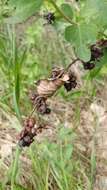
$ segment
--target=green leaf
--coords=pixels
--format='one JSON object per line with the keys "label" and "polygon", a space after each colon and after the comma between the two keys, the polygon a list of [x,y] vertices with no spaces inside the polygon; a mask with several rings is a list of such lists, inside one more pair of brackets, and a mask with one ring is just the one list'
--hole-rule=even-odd
{"label": "green leaf", "polygon": [[69,4],[65,3],[61,5],[61,8],[64,14],[68,17],[72,19],[73,17],[73,12],[72,8]]}
{"label": "green leaf", "polygon": [[97,34],[97,29],[96,25],[92,24],[81,23],[77,25],[74,25],[66,27],[65,32],[65,39],[73,45],[75,49],[75,52],[77,56],[78,57],[82,60],[87,61],[89,61],[91,56],[91,53],[89,47],[96,42]]}
{"label": "green leaf", "polygon": [[101,25],[99,26],[106,25],[107,23],[107,1],[105,0],[93,0],[95,1],[91,0],[88,0],[84,2],[84,7],[83,5],[80,11],[80,15],[86,19],[84,20],[91,20],[89,21],[95,20],[96,22],[97,23]]}
{"label": "green leaf", "polygon": [[89,48],[85,45],[80,42],[79,46],[80,45],[79,47],[77,44],[77,47],[75,49],[76,52],[78,57],[82,60],[85,61],[89,61],[91,57],[91,52]]}
{"label": "green leaf", "polygon": [[13,7],[14,9],[15,7],[15,11],[13,11],[13,16],[12,16],[8,19],[7,20],[8,23],[19,23],[24,21],[35,13],[39,10],[43,2],[43,0],[25,0],[27,1],[23,0],[14,1],[16,0],[10,0],[10,4],[9,5]]}

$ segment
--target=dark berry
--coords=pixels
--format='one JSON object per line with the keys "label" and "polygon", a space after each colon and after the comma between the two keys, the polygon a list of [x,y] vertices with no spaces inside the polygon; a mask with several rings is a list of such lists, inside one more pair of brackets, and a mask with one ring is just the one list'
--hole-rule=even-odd
{"label": "dark berry", "polygon": [[76,76],[72,75],[71,74],[70,80],[71,82],[75,82],[76,80]]}
{"label": "dark berry", "polygon": [[46,105],[42,105],[38,107],[37,110],[39,113],[44,114],[46,113]]}
{"label": "dark berry", "polygon": [[52,24],[55,20],[55,16],[54,13],[50,12],[45,15],[44,16],[44,17],[47,21],[48,24]]}
{"label": "dark berry", "polygon": [[67,91],[71,91],[72,88],[71,83],[65,83],[64,86]]}
{"label": "dark berry", "polygon": [[71,84],[72,88],[76,88],[77,84],[77,82],[75,81],[73,82],[71,82]]}
{"label": "dark berry", "polygon": [[48,114],[52,111],[48,108],[47,109],[47,105],[45,104],[41,105],[37,110],[39,113],[44,114]]}
{"label": "dark berry", "polygon": [[20,139],[18,143],[20,147],[27,147],[25,146],[29,147],[30,145],[34,140],[34,139],[27,135],[28,136],[26,136],[21,139]]}
{"label": "dark berry", "polygon": [[22,139],[20,139],[18,143],[19,146],[21,147],[25,147],[26,145],[25,141]]}
{"label": "dark berry", "polygon": [[70,73],[69,75],[70,79],[66,82],[65,82],[64,86],[68,93],[69,90],[70,91],[77,86],[76,78],[77,77],[73,75],[75,74]]}
{"label": "dark berry", "polygon": [[34,118],[32,116],[31,118],[27,118],[24,122],[24,129],[20,132],[19,136],[18,140],[19,138],[19,142],[18,143],[20,147],[30,146],[30,144],[35,140],[33,139],[36,134],[36,130],[35,126],[36,122]]}
{"label": "dark berry", "polygon": [[85,70],[91,70],[95,67],[95,63],[89,62],[84,62],[83,65]]}
{"label": "dark berry", "polygon": [[51,110],[52,109],[48,108],[46,110],[46,114],[50,114]]}
{"label": "dark berry", "polygon": [[40,97],[38,96],[35,101],[36,108],[39,113],[44,114],[48,114],[52,111],[47,107],[46,100],[44,97]]}
{"label": "dark berry", "polygon": [[94,45],[92,46],[91,47],[91,60],[89,61],[93,61],[98,60],[103,56],[103,52],[101,48],[99,48]]}

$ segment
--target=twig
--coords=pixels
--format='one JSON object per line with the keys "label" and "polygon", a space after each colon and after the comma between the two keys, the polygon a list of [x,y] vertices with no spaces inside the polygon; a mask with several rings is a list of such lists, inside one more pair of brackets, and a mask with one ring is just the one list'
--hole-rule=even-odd
{"label": "twig", "polygon": [[29,115],[28,119],[29,118],[33,115],[33,114],[36,109],[36,104],[33,108],[33,109]]}
{"label": "twig", "polygon": [[75,23],[76,25],[76,23],[72,21],[69,17],[65,15],[63,11],[58,7],[54,0],[49,0],[49,1],[59,13],[66,21],[74,25]]}
{"label": "twig", "polygon": [[78,61],[82,61],[78,58],[74,60],[73,60],[71,64],[70,63],[66,69],[68,71],[72,65],[76,63]]}

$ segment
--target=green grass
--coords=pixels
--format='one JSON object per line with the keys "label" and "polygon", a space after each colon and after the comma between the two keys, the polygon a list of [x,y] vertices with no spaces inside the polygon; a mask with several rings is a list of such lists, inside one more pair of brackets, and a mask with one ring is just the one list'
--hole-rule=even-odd
{"label": "green grass", "polygon": [[[29,186],[26,188],[22,187],[24,186],[17,185],[18,179],[19,178],[21,184],[21,176],[22,174],[20,170],[21,166],[20,159],[21,154],[20,149],[16,150],[15,158],[9,171],[9,176],[8,181],[10,177],[11,190],[18,190],[16,189],[29,190],[35,189],[42,190],[51,190],[49,189],[56,190],[87,190],[91,190],[93,189],[91,185],[93,181],[94,177],[95,163],[94,155],[93,151],[91,157],[87,159],[87,158],[83,157],[80,152],[78,152],[74,145],[76,143],[74,143],[76,139],[76,134],[71,130],[73,129],[65,129],[62,125],[61,130],[59,127],[57,134],[55,142],[49,142],[49,140],[48,139],[43,141],[43,142],[38,144],[37,142],[33,143],[31,147],[27,150],[26,154],[27,156],[31,161],[31,168],[26,173],[26,177],[28,174],[29,178]],[[6,189],[6,184],[2,186],[3,190]]]}
{"label": "green grass", "polygon": [[28,154],[32,162],[32,171],[31,180],[35,189],[41,190],[44,189],[48,190],[49,189],[70,190],[84,189],[84,177],[82,171],[84,172],[84,176],[85,174],[89,180],[88,172],[86,170],[85,166],[81,157],[79,158],[75,158],[73,142],[75,138],[75,134],[70,130],[61,129],[60,131],[59,129],[59,133],[57,136],[57,143],[50,143],[47,141],[39,145],[37,144],[33,144],[30,149]]}

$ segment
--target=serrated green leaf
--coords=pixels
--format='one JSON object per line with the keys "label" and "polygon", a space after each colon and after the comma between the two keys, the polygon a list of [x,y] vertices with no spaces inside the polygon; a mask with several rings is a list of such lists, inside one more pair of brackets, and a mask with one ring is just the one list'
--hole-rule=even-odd
{"label": "serrated green leaf", "polygon": [[96,42],[97,34],[97,30],[96,25],[92,24],[81,23],[77,25],[74,25],[66,27],[65,32],[65,39],[71,43],[74,47],[75,48],[75,52],[79,58],[85,61],[89,61],[91,56],[91,53],[89,47]]}
{"label": "serrated green leaf", "polygon": [[61,5],[61,9],[67,17],[71,18],[72,20],[73,14],[72,8],[69,4],[65,3]]}
{"label": "serrated green leaf", "polygon": [[16,0],[10,0],[10,7],[11,5],[14,9],[15,7],[15,11],[13,11],[13,16],[12,16],[8,19],[7,20],[8,23],[19,23],[24,21],[35,13],[39,10],[43,2],[43,0],[35,0],[37,1],[33,0],[25,0],[27,1],[23,0],[14,1]]}

